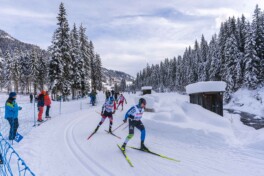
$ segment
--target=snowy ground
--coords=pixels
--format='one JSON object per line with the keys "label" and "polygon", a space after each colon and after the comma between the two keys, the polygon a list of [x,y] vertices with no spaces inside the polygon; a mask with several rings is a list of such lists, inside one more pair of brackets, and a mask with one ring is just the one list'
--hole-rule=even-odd
{"label": "snowy ground", "polygon": [[[156,94],[150,97],[154,101],[155,113],[145,113],[143,121],[147,131],[146,145],[152,150],[159,153],[182,161],[179,163],[160,158],[155,156],[131,149],[127,149],[127,153],[135,167],[131,168],[122,155],[116,144],[121,144],[128,133],[128,129],[116,131],[116,134],[122,137],[122,140],[105,133],[104,129],[108,129],[109,121],[105,122],[97,133],[88,141],[86,140],[89,134],[93,131],[100,120],[100,116],[96,112],[101,110],[102,101],[99,102],[100,105],[93,107],[86,103],[82,103],[82,110],[76,108],[79,102],[70,102],[68,106],[64,110],[68,112],[56,117],[37,128],[32,129],[20,144],[15,144],[14,147],[35,173],[39,176],[71,176],[76,175],[81,176],[94,175],[107,176],[112,175],[141,176],[172,176],[176,175],[201,176],[209,175],[220,176],[231,176],[235,175],[246,176],[258,176],[264,174],[263,168],[264,162],[264,130],[254,130],[253,128],[245,126],[239,121],[239,117],[227,113],[223,118],[198,106],[187,103],[189,97],[173,93],[168,93],[164,94]],[[125,111],[119,111],[114,116],[114,126],[121,124]],[[140,142],[140,133],[136,130],[134,138],[130,141],[129,145],[134,146],[139,146]],[[125,110],[135,103],[136,95],[126,95],[129,104],[125,106]],[[102,94],[100,94],[100,100],[104,99]]]}

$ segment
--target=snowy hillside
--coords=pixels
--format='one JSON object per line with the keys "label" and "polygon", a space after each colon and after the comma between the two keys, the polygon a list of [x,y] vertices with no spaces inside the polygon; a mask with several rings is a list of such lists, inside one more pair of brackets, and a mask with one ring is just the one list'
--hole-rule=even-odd
{"label": "snowy hillside", "polygon": [[38,50],[42,50],[38,46],[22,42],[16,39],[6,32],[0,29],[0,48],[4,54],[5,53],[7,49],[8,50],[14,51],[15,49],[16,48],[17,48],[23,51],[29,51],[34,49]]}
{"label": "snowy hillside", "polygon": [[122,79],[124,79],[128,82],[130,82],[134,80],[134,79],[135,78],[130,75],[126,73],[119,71],[112,70],[104,68],[102,68],[102,72],[103,76],[102,81],[106,83],[109,83],[111,78],[112,84],[115,82],[116,82],[120,83]]}
{"label": "snowy hillside", "polygon": [[226,105],[225,108],[233,109],[241,111],[243,111],[254,114],[259,116],[263,116],[264,112],[263,102],[264,100],[264,88],[258,88],[260,89],[252,90],[244,89],[240,89],[232,95],[232,98],[229,104]]}
{"label": "snowy hillside", "polygon": [[[227,113],[222,117],[206,110],[197,105],[189,104],[187,96],[174,93],[153,94],[146,99],[152,98],[156,113],[144,113],[143,120],[147,132],[146,143],[147,147],[151,150],[175,159],[180,160],[180,162],[175,162],[152,155],[131,149],[127,148],[127,154],[135,168],[131,168],[118,148],[116,144],[122,144],[128,133],[128,129],[123,127],[116,131],[115,134],[123,138],[121,140],[111,135],[107,134],[104,130],[108,128],[109,123],[107,119],[97,133],[88,141],[87,138],[92,132],[100,121],[100,117],[97,112],[100,112],[102,103],[104,99],[103,94],[99,94],[99,101],[98,106],[92,107],[84,100],[82,106],[82,110],[74,108],[77,101],[69,102],[73,105],[68,107],[67,111],[31,131],[20,144],[15,144],[14,146],[30,167],[38,176],[70,176],[74,175],[83,176],[91,175],[110,176],[133,176],[137,175],[152,176],[163,176],[188,175],[203,176],[207,175],[214,176],[232,176],[236,175],[245,176],[256,176],[263,175],[264,154],[263,150],[264,144],[264,133],[263,129],[257,131],[252,128],[245,126],[239,121],[239,117]],[[125,113],[125,111],[118,110],[114,116],[114,128],[121,124]],[[135,136],[127,145],[138,147],[140,143],[140,135],[139,131],[135,130]],[[136,103],[138,96],[125,94],[129,104],[125,105],[125,110]]]}

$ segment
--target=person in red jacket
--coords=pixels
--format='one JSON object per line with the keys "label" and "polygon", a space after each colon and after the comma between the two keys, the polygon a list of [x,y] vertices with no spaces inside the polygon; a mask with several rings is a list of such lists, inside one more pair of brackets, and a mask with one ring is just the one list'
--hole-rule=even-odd
{"label": "person in red jacket", "polygon": [[46,93],[44,97],[44,103],[46,107],[46,118],[51,118],[49,114],[49,112],[51,105],[51,100],[49,94],[49,93],[47,90]]}
{"label": "person in red jacket", "polygon": [[46,92],[44,90],[42,91],[41,92],[38,97],[38,104],[37,105],[39,113],[38,114],[38,120],[36,121],[40,122],[43,122],[42,117],[42,116],[44,109],[44,104],[45,106],[44,101],[44,97]]}

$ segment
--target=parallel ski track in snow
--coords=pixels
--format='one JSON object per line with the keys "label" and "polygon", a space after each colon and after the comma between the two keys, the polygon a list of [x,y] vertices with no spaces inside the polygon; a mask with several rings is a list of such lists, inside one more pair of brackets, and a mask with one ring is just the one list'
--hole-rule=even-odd
{"label": "parallel ski track in snow", "polygon": [[66,127],[64,132],[65,134],[65,140],[69,149],[78,162],[88,171],[89,171],[90,174],[87,173],[87,175],[91,175],[102,176],[102,173],[105,173],[103,174],[109,176],[113,176],[115,175],[108,170],[102,165],[100,164],[91,157],[78,145],[75,137],[73,132],[74,128],[82,119],[81,117],[75,120],[71,121],[69,125]]}

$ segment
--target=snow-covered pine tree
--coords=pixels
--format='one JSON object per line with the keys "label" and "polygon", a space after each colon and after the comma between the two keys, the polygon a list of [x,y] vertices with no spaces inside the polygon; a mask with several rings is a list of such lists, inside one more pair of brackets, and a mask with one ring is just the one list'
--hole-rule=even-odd
{"label": "snow-covered pine tree", "polygon": [[14,50],[12,62],[12,80],[14,84],[14,90],[17,92],[19,92],[19,82],[21,74],[21,66],[20,62],[21,56],[22,55],[18,48],[16,47]]}
{"label": "snow-covered pine tree", "polygon": [[83,64],[83,66],[81,74],[81,80],[82,78],[81,84],[81,88],[82,96],[87,95],[90,90],[90,75],[91,77],[90,69],[91,71],[90,62],[90,48],[88,39],[85,33],[85,29],[86,30],[82,25],[79,27],[80,47],[81,57]]}
{"label": "snow-covered pine tree", "polygon": [[225,79],[228,85],[227,86],[227,91],[230,93],[235,91],[237,87],[236,73],[236,69],[237,63],[239,60],[239,52],[237,43],[234,34],[230,34],[232,35],[227,39],[225,47],[225,56],[226,60],[225,67],[226,72]]}
{"label": "snow-covered pine tree", "polygon": [[92,90],[96,90],[97,86],[96,85],[96,73],[95,69],[96,71],[95,60],[96,60],[95,55],[93,43],[91,40],[89,44],[89,50],[90,48],[89,52],[90,60],[91,76],[91,80]]}
{"label": "snow-covered pine tree", "polygon": [[[170,86],[169,84],[170,91],[175,91],[176,89],[176,77],[177,61],[175,56],[174,58],[170,60],[170,68],[171,66],[170,71],[171,71],[170,82]],[[154,82],[153,84],[155,84]]]}
{"label": "snow-covered pine tree", "polygon": [[72,61],[73,68],[72,69],[72,73],[74,74],[71,74],[72,80],[73,80],[71,85],[72,99],[75,99],[79,90],[81,90],[82,79],[83,69],[83,62],[81,56],[80,44],[79,39],[80,39],[79,36],[75,23],[71,32],[70,38],[71,48],[70,53]]}
{"label": "snow-covered pine tree", "polygon": [[3,85],[2,84],[4,81],[4,68],[3,64],[4,60],[4,55],[0,47],[0,89],[2,92]]}
{"label": "snow-covered pine tree", "polygon": [[199,72],[198,77],[199,75],[199,81],[207,81],[209,78],[208,72],[209,70],[209,66],[210,64],[208,60],[208,44],[204,37],[204,35],[202,35],[200,46],[200,55],[199,68]]}
{"label": "snow-covered pine tree", "polygon": [[177,61],[177,65],[178,69],[176,71],[176,79],[177,77],[176,81],[177,91],[182,91],[184,89],[183,84],[183,75],[182,68],[183,70],[182,57],[180,56],[178,56]]}
{"label": "snow-covered pine tree", "polygon": [[264,59],[264,32],[263,19],[263,15],[261,11],[261,10],[257,4],[253,15],[252,27],[253,33],[253,34],[255,42],[255,49],[257,53],[257,56],[262,59],[263,57]]}
{"label": "snow-covered pine tree", "polygon": [[4,78],[3,83],[3,87],[5,87],[6,88],[8,92],[12,91],[12,71],[13,73],[12,66],[12,58],[10,53],[7,49],[4,57],[3,68],[3,74]]}
{"label": "snow-covered pine tree", "polygon": [[220,51],[221,65],[221,69],[220,73],[221,77],[221,80],[225,80],[226,75],[226,71],[225,68],[226,70],[225,64],[226,66],[225,51],[225,46],[228,35],[227,37],[227,23],[225,22],[221,24],[220,30],[218,38],[218,43]]}
{"label": "snow-covered pine tree", "polygon": [[21,92],[24,93],[25,91],[28,92],[30,85],[31,82],[33,81],[33,83],[34,85],[34,80],[33,80],[32,79],[34,75],[33,70],[33,64],[34,64],[32,59],[32,55],[28,52],[24,54],[20,60],[21,68],[21,79],[20,83],[21,87]]}
{"label": "snow-covered pine tree", "polygon": [[220,81],[221,79],[221,65],[220,50],[219,46],[217,42],[217,37],[218,36],[214,35],[211,40],[209,45],[209,49],[208,54],[211,61],[209,72],[209,80],[212,81]]}
{"label": "snow-covered pine tree", "polygon": [[71,60],[70,51],[70,31],[68,22],[67,17],[66,10],[63,3],[61,3],[59,9],[59,13],[57,17],[58,23],[57,22],[58,27],[55,32],[53,36],[52,46],[50,48],[51,52],[50,69],[50,81],[54,82],[53,87],[53,92],[62,94],[65,101],[66,97],[66,96],[70,94],[72,79],[71,79],[73,72],[72,70],[73,68]]}
{"label": "snow-covered pine tree", "polygon": [[258,78],[259,72],[259,66],[260,58],[259,58],[255,49],[256,47],[256,42],[254,34],[255,34],[254,29],[253,30],[249,23],[248,22],[247,26],[248,32],[246,37],[245,50],[245,59],[244,57],[245,63],[245,70],[244,81],[244,85],[250,89],[256,89],[259,83],[260,82]]}
{"label": "snow-covered pine tree", "polygon": [[124,78],[121,80],[120,87],[120,91],[124,92],[125,90],[126,92],[126,80]]}
{"label": "snow-covered pine tree", "polygon": [[94,68],[95,74],[96,80],[95,78],[96,89],[100,91],[102,90],[102,66],[101,59],[99,54],[96,54],[95,59],[95,64],[94,62],[95,70]]}
{"label": "snow-covered pine tree", "polygon": [[34,85],[34,93],[37,89],[40,90],[44,90],[44,86],[46,83],[48,74],[47,76],[47,73],[48,67],[47,63],[47,59],[44,54],[43,52],[36,52],[35,59],[32,59],[33,64],[33,68],[34,78],[36,85],[32,84]]}

